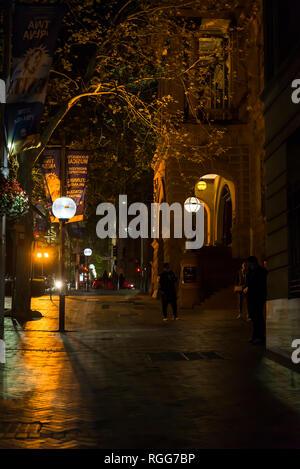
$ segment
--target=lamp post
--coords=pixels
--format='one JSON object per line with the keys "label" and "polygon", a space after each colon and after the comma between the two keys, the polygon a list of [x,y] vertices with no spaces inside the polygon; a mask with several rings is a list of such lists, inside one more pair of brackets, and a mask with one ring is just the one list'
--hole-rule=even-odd
{"label": "lamp post", "polygon": [[36,254],[36,258],[41,261],[41,274],[43,277],[44,273],[44,258],[47,259],[49,258],[49,253],[47,252],[37,252]]}
{"label": "lamp post", "polygon": [[87,272],[87,276],[86,287],[86,291],[89,291],[89,277],[88,260],[88,256],[89,258],[92,254],[92,250],[90,248],[86,248],[85,250],[84,248],[85,261],[85,265],[88,270]]}
{"label": "lamp post", "polygon": [[64,250],[65,228],[65,223],[71,219],[75,215],[77,208],[75,203],[72,198],[64,197],[60,197],[53,202],[52,209],[53,214],[60,222],[61,241],[60,244],[60,271],[61,285],[59,299],[59,331],[64,333],[65,329],[65,301],[66,285],[64,267]]}

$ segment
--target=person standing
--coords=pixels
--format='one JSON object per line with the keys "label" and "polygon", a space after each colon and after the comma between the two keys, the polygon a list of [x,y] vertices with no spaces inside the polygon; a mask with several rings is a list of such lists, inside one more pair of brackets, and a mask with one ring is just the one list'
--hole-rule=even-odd
{"label": "person standing", "polygon": [[236,294],[237,292],[238,302],[239,312],[237,316],[237,320],[243,317],[244,310],[248,309],[247,308],[246,303],[246,296],[243,290],[244,289],[246,285],[247,271],[247,265],[246,261],[243,261],[240,269],[237,273],[236,276],[234,290]]}
{"label": "person standing", "polygon": [[246,283],[244,291],[247,295],[247,303],[249,315],[252,321],[253,329],[252,337],[250,342],[254,344],[265,343],[265,329],[264,308],[266,300],[267,286],[266,280],[267,278],[267,273],[266,269],[258,264],[258,259],[254,256],[250,256],[247,260],[247,265],[248,269]]}
{"label": "person standing", "polygon": [[159,291],[161,295],[162,303],[163,320],[166,321],[168,320],[167,312],[168,304],[171,304],[173,312],[174,320],[178,320],[177,311],[177,304],[176,285],[177,279],[175,275],[171,269],[168,263],[164,263],[163,267],[163,271],[159,277]]}

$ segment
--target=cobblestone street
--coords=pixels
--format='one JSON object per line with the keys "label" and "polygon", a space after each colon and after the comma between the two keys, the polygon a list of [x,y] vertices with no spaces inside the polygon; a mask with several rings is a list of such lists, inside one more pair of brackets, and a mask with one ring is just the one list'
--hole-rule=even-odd
{"label": "cobblestone street", "polygon": [[66,334],[58,334],[58,297],[33,299],[32,308],[41,311],[43,318],[22,325],[8,317],[5,324],[6,355],[7,363],[0,369],[0,448],[187,448],[300,448],[300,378],[298,374],[277,364],[266,357],[263,348],[249,345],[250,323],[235,319],[235,313],[227,309],[181,312],[181,321],[162,322],[159,301],[131,293],[123,296],[74,296],[66,299]]}

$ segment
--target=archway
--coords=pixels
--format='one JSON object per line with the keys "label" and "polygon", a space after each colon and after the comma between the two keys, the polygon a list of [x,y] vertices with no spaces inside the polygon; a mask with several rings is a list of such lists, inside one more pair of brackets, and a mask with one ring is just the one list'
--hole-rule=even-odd
{"label": "archway", "polygon": [[227,184],[225,184],[221,191],[219,204],[218,217],[218,239],[221,244],[225,246],[230,246],[232,242],[232,203],[231,194],[229,188]]}
{"label": "archway", "polygon": [[221,245],[229,247],[232,243],[232,226],[236,211],[235,188],[234,182],[221,174],[213,173],[205,174],[199,178],[195,185],[195,195],[205,206],[206,221],[207,226],[206,230],[206,245]]}

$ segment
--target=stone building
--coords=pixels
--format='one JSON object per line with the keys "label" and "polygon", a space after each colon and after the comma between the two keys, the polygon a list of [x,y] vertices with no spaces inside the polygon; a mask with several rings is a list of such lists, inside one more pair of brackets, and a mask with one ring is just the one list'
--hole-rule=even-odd
{"label": "stone building", "polygon": [[[160,82],[160,92],[162,96],[170,94],[175,97],[178,108],[185,115],[181,131],[183,140],[175,145],[170,138],[168,145],[158,150],[154,164],[154,198],[155,202],[182,203],[190,196],[196,196],[205,205],[205,245],[198,251],[185,251],[185,239],[153,239],[152,289],[154,297],[157,292],[157,277],[163,262],[169,261],[179,279],[179,298],[182,306],[192,307],[219,288],[233,283],[234,273],[242,259],[255,254],[262,262],[265,256],[264,169],[264,132],[263,105],[260,99],[264,84],[263,67],[263,40],[262,5],[260,1],[241,1],[230,9],[182,10],[182,16],[197,19],[198,28],[194,35],[194,47],[201,61],[208,60],[208,56],[219,56],[219,60],[211,66],[206,88],[206,108],[204,113],[195,116],[180,81]],[[215,146],[209,145],[207,137],[208,132],[223,133]]]}
{"label": "stone building", "polygon": [[267,349],[287,357],[291,364],[292,340],[300,338],[299,304],[300,292],[300,167],[299,151],[300,131],[300,44],[299,35],[300,3],[292,0],[281,1],[277,0],[264,0],[265,56],[265,88],[263,93],[266,136],[266,154],[265,158],[266,176],[266,247],[268,267],[267,341]]}

